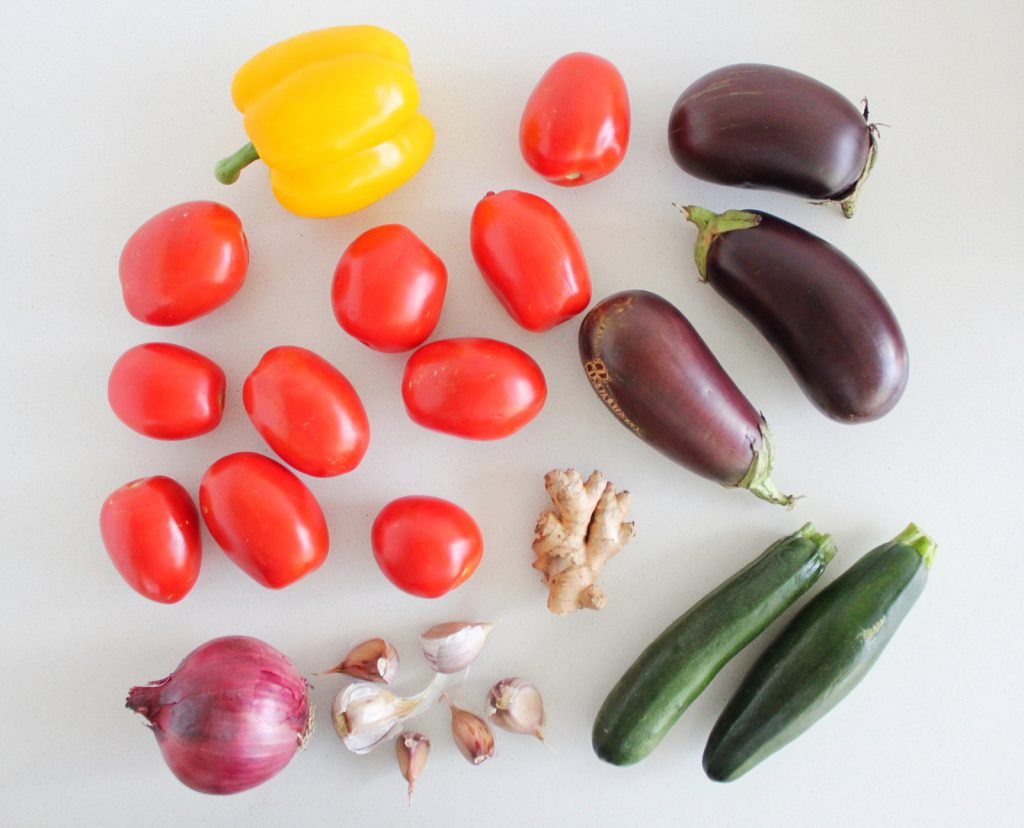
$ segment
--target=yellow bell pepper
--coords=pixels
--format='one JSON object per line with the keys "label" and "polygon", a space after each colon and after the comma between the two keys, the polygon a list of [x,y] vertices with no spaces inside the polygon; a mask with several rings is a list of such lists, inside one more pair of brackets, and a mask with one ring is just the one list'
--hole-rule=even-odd
{"label": "yellow bell pepper", "polygon": [[232,99],[244,116],[244,128],[252,142],[218,164],[215,175],[225,184],[235,181],[243,167],[260,157],[268,167],[273,192],[283,206],[301,216],[322,217],[341,215],[366,207],[407,182],[422,166],[432,150],[434,135],[430,121],[418,112],[419,96],[405,44],[396,35],[375,26],[340,26],[305,33],[270,46],[243,64],[232,81]]}

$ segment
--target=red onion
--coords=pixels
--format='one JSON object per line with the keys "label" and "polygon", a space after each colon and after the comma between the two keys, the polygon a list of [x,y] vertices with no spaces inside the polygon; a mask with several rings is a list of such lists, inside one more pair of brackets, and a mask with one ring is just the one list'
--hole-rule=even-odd
{"label": "red onion", "polygon": [[263,783],[283,769],[312,729],[312,712],[307,696],[307,682],[283,654],[257,639],[238,635],[211,640],[188,655],[168,678],[129,690],[126,707],[147,717],[168,766],[183,784],[204,793],[225,794],[240,792]]}

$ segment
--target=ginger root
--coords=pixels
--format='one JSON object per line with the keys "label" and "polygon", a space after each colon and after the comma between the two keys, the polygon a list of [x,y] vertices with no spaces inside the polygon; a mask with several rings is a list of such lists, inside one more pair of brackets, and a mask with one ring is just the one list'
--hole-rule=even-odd
{"label": "ginger root", "polygon": [[536,556],[533,567],[543,572],[545,584],[549,587],[548,609],[555,614],[567,614],[582,608],[601,609],[606,603],[605,595],[596,582],[603,567],[635,534],[634,523],[623,522],[631,500],[628,492],[615,493],[612,483],[607,481],[600,472],[594,471],[586,481],[573,469],[551,471],[544,476],[545,487],[556,509],[542,512],[536,525],[532,548]]}

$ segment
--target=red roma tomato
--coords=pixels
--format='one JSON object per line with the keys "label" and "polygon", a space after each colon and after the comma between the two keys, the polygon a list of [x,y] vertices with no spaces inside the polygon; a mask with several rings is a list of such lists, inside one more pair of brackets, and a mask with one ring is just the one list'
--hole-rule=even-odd
{"label": "red roma tomato", "polygon": [[577,238],[563,216],[546,200],[525,192],[508,190],[498,193],[488,193],[477,205],[471,218],[471,248],[476,263],[489,286],[514,320],[525,329],[535,332],[547,330],[581,312],[591,301],[591,285],[587,265]]}
{"label": "red roma tomato", "polygon": [[426,341],[438,323],[447,285],[447,273],[444,263],[420,238],[403,225],[391,224],[372,228],[361,235],[344,251],[335,272],[332,288],[332,305],[336,319],[344,330],[370,348],[391,353],[411,350]]}
{"label": "red roma tomato", "polygon": [[319,477],[336,476],[350,471],[358,465],[367,450],[369,438],[369,423],[363,406],[355,390],[343,374],[314,352],[296,346],[283,346],[269,350],[245,381],[243,389],[244,406],[256,429],[278,455],[290,465],[307,474]]}
{"label": "red roma tomato", "polygon": [[131,587],[147,598],[164,603],[173,603],[182,599],[192,588],[199,574],[201,561],[201,544],[198,512],[187,491],[176,481],[164,476],[154,476],[133,481],[116,490],[105,501],[100,512],[100,530],[105,547],[118,572]]}
{"label": "red roma tomato", "polygon": [[163,211],[146,222],[130,237],[121,254],[119,272],[125,305],[132,316],[145,323],[163,326],[182,324],[212,311],[227,302],[242,286],[248,266],[248,245],[239,217],[226,206],[213,202],[197,201],[181,204]]}
{"label": "red roma tomato", "polygon": [[291,471],[270,458],[252,452],[239,452],[222,458],[211,465],[202,478],[199,499],[202,515],[211,534],[231,560],[262,585],[276,589],[285,587],[319,567],[325,561],[329,544],[328,528],[322,511],[312,492]]}
{"label": "red roma tomato", "polygon": [[381,510],[373,524],[371,538],[374,555],[379,567],[388,579],[402,590],[421,597],[432,598],[438,597],[461,585],[477,568],[483,552],[483,542],[479,528],[471,516],[454,503],[435,497],[409,496],[392,501]]}
{"label": "red roma tomato", "polygon": [[520,124],[520,147],[524,158],[530,167],[552,183],[564,186],[579,186],[606,176],[618,166],[626,152],[630,131],[630,108],[627,90],[622,76],[612,63],[596,55],[580,52],[566,55],[555,62],[542,77],[528,99]]}
{"label": "red roma tomato", "polygon": [[546,399],[546,384],[541,369],[529,355],[510,344],[486,338],[453,338],[429,343],[412,354],[407,363],[403,378],[403,400],[410,416],[415,422],[428,428],[461,437],[484,440],[504,438],[519,430],[538,414]]}
{"label": "red roma tomato", "polygon": [[224,372],[216,363],[199,353],[184,347],[167,343],[147,343],[129,349],[115,363],[108,380],[108,401],[116,416],[134,431],[153,438],[173,440],[195,437],[213,430],[222,420],[226,382]]}

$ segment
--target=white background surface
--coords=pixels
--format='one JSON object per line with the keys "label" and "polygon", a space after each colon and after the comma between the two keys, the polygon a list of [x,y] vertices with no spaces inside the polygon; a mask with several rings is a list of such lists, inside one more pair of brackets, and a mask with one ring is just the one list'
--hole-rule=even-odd
{"label": "white background surface", "polygon": [[[2,418],[4,449],[0,649],[5,659],[0,726],[0,821],[10,825],[81,824],[776,825],[1019,824],[1020,650],[1020,498],[1024,244],[1020,218],[1024,82],[1018,53],[1024,22],[1020,2],[974,4],[777,2],[580,4],[310,3],[5,3],[0,14],[3,197]],[[648,761],[625,770],[599,763],[589,747],[592,716],[621,671],[663,626],[775,539],[809,520],[833,534],[841,551],[825,581],[914,519],[940,543],[929,587],[882,659],[856,692],[809,733],[734,785],[712,785],[700,770],[700,754],[712,722],[764,640],[729,664]],[[415,637],[428,624],[460,617],[501,622],[458,699],[478,709],[491,681],[517,673],[541,687],[549,710],[548,745],[500,732],[497,757],[471,768],[451,746],[442,705],[418,721],[435,746],[410,810],[390,749],[355,758],[335,739],[326,714],[336,681],[316,679],[320,730],[280,776],[252,792],[220,798],[195,794],[172,778],[142,720],[122,708],[128,687],[166,675],[190,649],[217,635],[258,635],[287,653],[307,676],[337,660],[356,641],[383,634],[404,654],[405,688],[425,679]],[[791,513],[699,479],[635,440],[597,401],[577,363],[575,321],[540,336],[517,329],[489,294],[469,256],[468,223],[473,204],[489,189],[524,188],[549,198],[573,223],[590,261],[597,299],[622,288],[649,288],[678,303],[775,431],[779,487],[807,495]],[[328,515],[334,545],[325,567],[282,593],[263,590],[232,565],[205,534],[205,565],[195,590],[178,606],[150,604],[121,583],[100,543],[96,519],[106,493],[140,475],[169,474],[195,492],[204,469],[225,452],[266,449],[241,410],[240,385],[266,348],[283,343],[311,347],[335,362],[363,395],[374,433],[361,468],[341,479],[309,481]],[[382,24],[406,38],[438,143],[426,168],[406,188],[359,214],[327,221],[298,220],[278,207],[258,166],[231,189],[214,182],[211,165],[246,140],[227,93],[234,69],[262,46],[313,27],[360,22]],[[669,205],[674,200],[771,211],[833,241],[872,274],[901,319],[911,352],[911,380],[900,406],[878,423],[847,428],[819,415],[755,331],[696,277],[690,257],[693,232]],[[535,423],[503,443],[469,443],[420,429],[406,419],[398,389],[404,358],[371,353],[339,330],[329,310],[329,284],[338,255],[360,231],[391,220],[413,227],[447,262],[451,285],[437,336],[490,335],[527,348],[548,375],[550,401]],[[673,165],[664,142],[668,112],[679,91],[706,71],[741,60],[779,63],[818,77],[855,101],[866,94],[883,129],[881,158],[853,221],[789,196],[728,190],[691,179]],[[119,249],[138,224],[169,205],[200,197],[221,200],[241,214],[252,248],[246,286],[227,307],[186,326],[161,330],[136,323],[123,308],[116,274]],[[611,178],[577,190],[556,189],[531,173],[517,153],[517,121],[530,88],[553,59],[583,48],[616,62],[632,94],[633,132],[628,158]],[[529,546],[548,468],[599,468],[633,495],[638,537],[605,572],[608,609],[559,619],[547,614]],[[209,436],[178,444],[146,440],[119,424],[105,403],[106,374],[121,351],[148,339],[180,342],[210,355],[226,369],[230,385],[226,421]],[[487,542],[484,562],[466,586],[436,602],[409,597],[386,582],[369,555],[369,526],[384,502],[414,492],[458,501],[478,519]]]}

